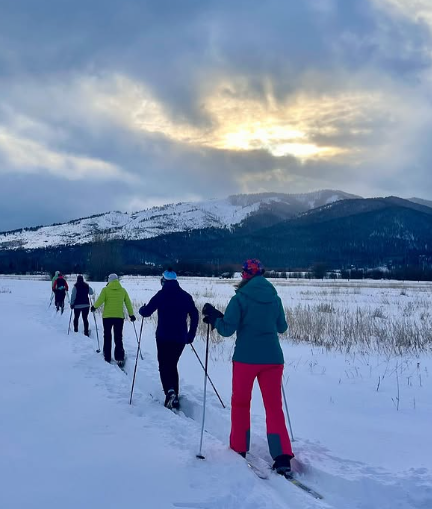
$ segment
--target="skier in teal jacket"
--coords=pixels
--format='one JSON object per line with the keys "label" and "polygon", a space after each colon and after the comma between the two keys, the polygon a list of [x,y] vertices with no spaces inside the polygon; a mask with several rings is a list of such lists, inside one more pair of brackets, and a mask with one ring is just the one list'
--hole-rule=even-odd
{"label": "skier in teal jacket", "polygon": [[242,280],[228,305],[224,315],[210,304],[206,304],[203,309],[204,319],[223,336],[227,337],[237,333],[233,359],[233,385],[231,413],[231,424],[230,447],[245,457],[250,445],[250,406],[253,383],[257,377],[262,394],[266,412],[267,436],[270,453],[274,460],[273,468],[279,473],[284,474],[291,470],[290,461],[294,456],[283,413],[281,391],[284,359],[278,336],[288,328],[281,300],[272,284],[263,277],[264,269],[259,260],[251,259],[243,264]]}

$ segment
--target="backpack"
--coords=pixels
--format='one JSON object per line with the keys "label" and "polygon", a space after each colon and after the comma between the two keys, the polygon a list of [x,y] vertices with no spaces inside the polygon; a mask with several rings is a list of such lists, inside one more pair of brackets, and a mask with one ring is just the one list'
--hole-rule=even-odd
{"label": "backpack", "polygon": [[66,283],[63,277],[58,277],[56,281],[56,290],[65,290],[66,288]]}

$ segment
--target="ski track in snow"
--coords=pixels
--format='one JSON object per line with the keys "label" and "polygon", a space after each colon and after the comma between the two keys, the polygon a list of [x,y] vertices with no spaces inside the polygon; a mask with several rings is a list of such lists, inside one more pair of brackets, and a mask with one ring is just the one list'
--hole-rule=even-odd
{"label": "ski track in snow", "polygon": [[[119,434],[127,433],[127,413],[139,418],[139,427],[143,435],[136,436],[138,441],[149,431],[157,430],[164,447],[156,452],[163,458],[164,467],[160,472],[159,485],[155,487],[146,483],[146,474],[151,467],[144,453],[140,459],[141,481],[146,490],[155,489],[154,502],[146,502],[145,507],[190,507],[239,509],[278,508],[286,507],[284,498],[291,488],[284,484],[280,493],[274,491],[272,486],[263,485],[236,454],[229,450],[227,446],[206,432],[203,450],[207,461],[195,459],[198,448],[201,415],[198,422],[192,419],[179,417],[165,408],[150,396],[149,390],[162,397],[157,366],[147,353],[140,363],[134,391],[133,405],[129,406],[129,399],[134,359],[130,353],[126,364],[128,372],[127,377],[117,366],[104,363],[102,354],[95,353],[96,337],[93,323],[90,340],[80,333],[67,335],[69,316],[67,311],[61,316],[50,310],[47,324],[45,307],[37,306],[29,321],[37,324],[40,330],[49,330],[51,336],[60,341],[66,340],[65,348],[71,350],[73,366],[99,390],[106,391],[106,397],[114,403],[124,425]],[[125,321],[125,344],[128,351],[133,352],[136,341],[131,324]],[[289,493],[290,500],[306,508],[318,507],[313,501],[305,500],[303,493]],[[121,499],[124,505],[124,493],[118,502],[111,504],[105,500],[100,507],[118,507]],[[103,438],[106,433],[111,434],[101,422],[98,432]],[[15,507],[43,507],[41,503],[34,505],[30,503]],[[161,494],[168,491],[170,500],[165,503]],[[175,484],[174,494],[166,486],[166,482]],[[102,342],[101,323],[98,319],[99,335]],[[183,471],[182,479],[177,479],[179,471]],[[109,485],[105,488],[110,492],[113,486]],[[85,503],[81,501],[79,507],[85,507]],[[45,508],[49,500],[43,500]],[[131,449],[128,454],[136,454]],[[142,502],[139,497],[135,502]],[[123,460],[128,461],[127,454]],[[92,504],[87,507],[98,507]],[[196,410],[200,415],[201,409]]]}
{"label": "ski track in snow", "polygon": [[[23,300],[20,309],[24,318],[11,328],[5,351],[16,367],[1,384],[12,389],[18,399],[32,387],[34,375],[40,375],[41,387],[36,382],[30,400],[32,404],[22,409],[30,427],[33,418],[44,420],[38,413],[39,404],[55,417],[55,404],[60,406],[59,412],[68,408],[63,398],[71,397],[70,412],[79,413],[76,431],[67,427],[63,440],[82,455],[74,459],[71,451],[59,456],[67,464],[66,473],[76,475],[78,480],[75,490],[59,503],[64,489],[71,489],[75,484],[66,482],[50,493],[51,480],[57,482],[63,468],[59,462],[60,473],[53,472],[51,466],[40,464],[41,469],[48,468],[50,478],[46,479],[38,473],[38,484],[20,492],[18,480],[26,481],[26,474],[14,462],[18,459],[38,467],[37,460],[30,453],[41,454],[30,438],[24,453],[12,441],[10,452],[4,444],[1,448],[13,458],[11,470],[0,459],[0,472],[6,483],[0,494],[0,507],[7,509],[61,508],[136,507],[165,508],[236,509],[323,508],[346,509],[430,509],[432,505],[432,488],[430,474],[426,469],[411,469],[402,476],[355,461],[338,457],[318,443],[297,437],[293,445],[300,463],[294,464],[301,480],[322,494],[325,500],[317,501],[278,476],[272,474],[268,481],[259,480],[247,467],[244,461],[228,448],[230,417],[228,393],[222,395],[227,408],[223,410],[209,383],[203,451],[206,461],[197,460],[202,413],[202,387],[181,380],[181,411],[177,415],[164,407],[155,352],[154,325],[149,321],[145,321],[142,345],[144,360],[139,359],[132,406],[129,401],[136,351],[136,339],[132,324],[124,322],[124,341],[127,354],[126,375],[117,366],[105,364],[102,353],[94,353],[97,345],[93,318],[90,314],[91,338],[86,338],[81,332],[68,335],[69,309],[61,316],[51,308],[47,310],[46,295],[33,301],[34,295]],[[252,452],[269,461],[264,422],[252,415]],[[86,414],[98,399],[102,400],[100,420],[89,417],[89,427],[95,424],[90,433],[86,428]],[[3,316],[18,316],[15,307],[19,304],[0,295]],[[192,352],[186,347],[180,366],[180,377],[186,365],[201,370]],[[80,377],[87,392],[77,398],[73,385]],[[100,443],[102,458],[95,458],[91,452],[93,440]],[[81,462],[87,463],[83,469],[94,480],[94,484],[80,474]],[[52,386],[58,382],[67,393],[54,393]],[[57,429],[61,437],[62,418],[68,420],[68,415],[58,416]],[[101,318],[98,314],[99,339],[102,347],[103,337]],[[203,360],[204,354],[203,345],[197,342],[196,349]],[[70,377],[66,386],[61,379],[63,368],[65,377]],[[90,451],[78,444],[81,436]],[[57,396],[55,401],[47,402],[43,397]],[[114,425],[105,419],[114,416]],[[48,371],[48,379],[43,378],[43,371]],[[48,454],[50,460],[56,456]]]}

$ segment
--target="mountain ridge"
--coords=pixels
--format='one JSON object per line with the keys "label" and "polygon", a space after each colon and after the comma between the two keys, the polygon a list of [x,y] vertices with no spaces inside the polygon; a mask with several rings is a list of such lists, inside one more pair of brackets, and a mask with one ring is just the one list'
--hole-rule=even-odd
{"label": "mountain ridge", "polygon": [[141,240],[177,232],[210,228],[225,228],[232,229],[248,221],[251,228],[251,220],[261,217],[261,226],[270,225],[295,216],[313,207],[341,200],[360,198],[355,195],[336,190],[322,190],[317,192],[296,194],[274,193],[240,194],[223,199],[197,202],[182,202],[149,208],[138,212],[130,213],[115,211],[99,214],[52,225],[19,229],[0,233],[0,249],[36,249],[40,248],[91,243],[97,238],[107,240]]}
{"label": "mountain ridge", "polygon": [[[412,266],[416,278],[425,276],[427,269],[432,274],[432,207],[395,197],[340,199],[302,213],[293,214],[294,205],[268,196],[257,198],[244,196],[233,199],[237,206],[240,201],[243,214],[239,223],[231,222],[232,226],[215,227],[215,215],[201,227],[172,230],[161,228],[158,235],[141,238],[114,237],[110,239],[93,233],[92,241],[85,243],[73,243],[57,246],[50,242],[38,248],[30,249],[19,244],[5,246],[5,240],[0,246],[0,272],[65,269],[71,272],[99,271],[99,278],[111,272],[146,273],[153,268],[172,265],[196,274],[212,272],[225,265],[236,266],[245,258],[256,257],[261,259],[267,268],[290,270],[307,270],[315,264],[324,264],[333,270],[351,267],[375,268],[385,266],[401,269]],[[177,217],[168,206],[157,211],[167,221]],[[259,199],[259,213],[249,214],[251,201]],[[335,196],[326,194],[325,201]]]}

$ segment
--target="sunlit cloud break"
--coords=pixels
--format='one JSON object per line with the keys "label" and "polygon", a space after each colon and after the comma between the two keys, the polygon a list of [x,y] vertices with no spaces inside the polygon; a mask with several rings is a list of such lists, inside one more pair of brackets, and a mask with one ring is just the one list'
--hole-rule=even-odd
{"label": "sunlit cloud break", "polygon": [[[202,110],[211,120],[211,127],[199,128],[183,119],[172,118],[164,106],[153,97],[143,84],[134,82],[124,76],[116,76],[110,80],[111,87],[105,87],[105,92],[93,82],[94,87],[86,87],[89,94],[89,102],[96,109],[133,130],[163,135],[175,141],[192,145],[231,151],[247,151],[264,150],[276,157],[290,155],[302,160],[324,157],[331,158],[347,152],[347,147],[314,144],[312,135],[318,133],[327,134],[336,130],[335,124],[339,113],[345,122],[349,116],[354,124],[363,114],[360,108],[367,109],[371,104],[367,97],[345,97],[342,108],[340,98],[325,97],[318,100],[304,96],[298,98],[297,102],[276,103],[272,97],[271,105],[265,104],[258,99],[248,99],[240,95],[228,98],[225,94],[226,84],[222,85],[207,97],[202,98]],[[329,110],[332,110],[332,118],[329,118]]]}

